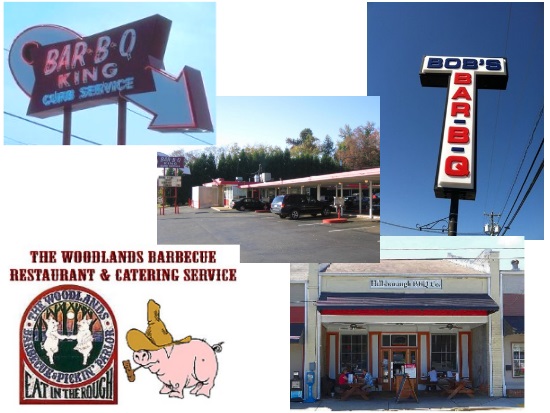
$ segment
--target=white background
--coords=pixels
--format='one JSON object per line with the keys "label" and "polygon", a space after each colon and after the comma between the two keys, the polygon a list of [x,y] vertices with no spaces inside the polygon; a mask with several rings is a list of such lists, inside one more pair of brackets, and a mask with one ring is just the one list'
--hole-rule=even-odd
{"label": "white background", "polygon": [[[18,404],[18,339],[20,318],[32,298],[56,283],[9,282],[9,268],[38,268],[30,262],[30,250],[156,250],[156,147],[80,147],[0,146],[1,240],[0,271],[0,294],[4,306],[1,347],[4,362],[1,386],[3,411],[30,411]],[[165,408],[209,412],[238,411],[287,411],[289,404],[289,264],[239,264],[239,246],[214,247],[218,254],[218,266],[238,269],[238,281],[234,283],[106,283],[99,281],[84,285],[100,294],[114,311],[119,326],[119,363],[131,355],[123,339],[129,328],[146,329],[146,302],[151,297],[162,305],[161,316],[176,339],[190,334],[213,342],[224,341],[224,349],[218,356],[220,367],[217,383],[210,399],[189,397],[182,401],[158,395],[161,383],[151,374],[138,370],[136,382],[130,383],[119,373],[119,405],[101,407],[104,412]],[[219,0],[217,9],[217,94],[226,96],[241,95],[363,95],[367,93],[366,24],[366,2],[350,0],[336,2],[298,1],[254,2]],[[536,364],[537,354],[546,355],[548,351],[539,335],[546,334],[546,321],[537,315],[547,312],[548,279],[545,253],[547,241],[526,242],[527,318],[528,398],[527,407],[533,409],[545,382],[541,377],[546,367]],[[72,406],[39,406],[41,412],[73,410]],[[95,406],[78,406],[79,411],[98,411]],[[204,248],[199,246],[187,245],[173,248],[185,249]],[[182,302],[187,311],[179,310]]]}

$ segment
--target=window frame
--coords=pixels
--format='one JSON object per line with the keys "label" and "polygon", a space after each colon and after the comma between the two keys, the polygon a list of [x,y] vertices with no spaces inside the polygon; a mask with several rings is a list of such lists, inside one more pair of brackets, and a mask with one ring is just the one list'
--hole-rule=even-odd
{"label": "window frame", "polygon": [[[458,335],[455,333],[432,333],[430,336],[430,357],[431,365],[440,364],[441,369],[436,369],[439,371],[458,371],[459,362],[458,360],[459,352],[458,343],[459,345]],[[451,343],[451,347],[454,344],[454,351],[434,351],[434,344],[433,339],[438,336],[442,336],[451,337],[454,339],[454,343]],[[446,368],[442,365],[445,364],[441,360],[444,357],[441,357],[439,362],[434,362],[434,353],[441,355],[451,355],[451,357],[445,357],[445,363],[451,362],[446,360],[452,360],[453,367],[449,368]]]}
{"label": "window frame", "polygon": [[[365,334],[340,334],[340,349],[339,347],[340,372],[345,367],[354,370],[356,367],[360,370],[364,368],[368,371],[369,365],[369,334],[367,333]],[[350,341],[349,345],[351,347],[350,351],[344,351],[344,346],[349,344],[348,343],[344,343],[344,337],[349,337]],[[357,366],[353,364],[354,356],[357,357],[357,355],[360,355],[361,362]],[[343,362],[343,354],[347,354],[352,361],[350,362]],[[353,337],[361,337],[360,344],[353,341]],[[353,347],[359,345],[360,349],[360,352],[353,351]]]}
{"label": "window frame", "polygon": [[[524,342],[512,342],[511,345],[512,372],[512,378],[517,379],[525,379],[525,346]],[[519,351],[523,357],[516,359],[515,355],[516,351],[513,346],[520,346],[521,350]],[[515,373],[520,369],[524,374]],[[516,361],[518,361],[520,365],[516,366]]]}

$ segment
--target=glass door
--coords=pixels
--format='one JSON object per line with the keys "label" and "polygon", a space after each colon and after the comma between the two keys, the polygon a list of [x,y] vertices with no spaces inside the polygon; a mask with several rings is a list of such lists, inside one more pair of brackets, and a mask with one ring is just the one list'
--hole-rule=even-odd
{"label": "glass door", "polygon": [[387,391],[394,391],[395,389],[396,377],[405,374],[405,364],[417,364],[417,348],[411,348],[407,349],[399,348],[391,348],[389,349],[384,349],[380,351],[380,368],[382,383],[378,383],[382,385],[382,390]]}

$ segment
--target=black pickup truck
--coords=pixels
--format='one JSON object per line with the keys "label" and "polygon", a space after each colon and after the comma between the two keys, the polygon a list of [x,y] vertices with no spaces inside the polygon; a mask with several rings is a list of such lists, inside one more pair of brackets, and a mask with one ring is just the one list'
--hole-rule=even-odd
{"label": "black pickup truck", "polygon": [[292,219],[298,219],[301,215],[305,214],[313,216],[320,214],[324,217],[331,215],[331,208],[330,203],[309,198],[305,195],[299,194],[289,194],[287,195],[279,195],[274,198],[271,204],[271,212],[279,215],[280,218],[285,218],[288,216]]}

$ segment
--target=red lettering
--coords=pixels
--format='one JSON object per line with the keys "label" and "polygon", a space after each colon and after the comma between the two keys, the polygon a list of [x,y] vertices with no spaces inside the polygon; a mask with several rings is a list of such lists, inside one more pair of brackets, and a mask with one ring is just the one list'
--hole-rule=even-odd
{"label": "red lettering", "polygon": [[63,48],[57,64],[58,64],[58,66],[57,70],[59,71],[63,68],[65,68],[65,70],[69,70],[70,66],[71,49],[71,45],[67,43]]}
{"label": "red lettering", "polygon": [[452,99],[454,99],[454,100],[462,98],[467,100],[471,100],[471,98],[466,88],[464,87],[459,87],[453,96]]}
{"label": "red lettering", "polygon": [[463,156],[450,156],[446,159],[445,166],[445,173],[449,176],[460,177],[464,177],[469,175],[469,162],[467,158]]}
{"label": "red lettering", "polygon": [[57,85],[59,89],[60,89],[71,86],[67,79],[68,79],[71,73],[69,73],[71,72],[59,75],[58,76]]}
{"label": "red lettering", "polygon": [[470,106],[468,103],[456,102],[452,102],[451,112],[451,116],[455,117],[459,114],[463,114],[465,118],[466,117],[470,117]]}
{"label": "red lettering", "polygon": [[469,129],[465,127],[458,127],[450,126],[448,132],[448,143],[467,144],[469,141]]}
{"label": "red lettering", "polygon": [[472,84],[472,78],[470,73],[455,73],[454,85],[455,84],[463,84],[468,85]]}
{"label": "red lettering", "polygon": [[71,66],[74,70],[75,69],[78,62],[81,66],[85,66],[85,64],[84,57],[87,51],[87,43],[83,41],[80,41],[75,44],[74,51],[71,61]]}
{"label": "red lettering", "polygon": [[47,51],[46,61],[44,67],[44,75],[48,75],[54,72],[57,67],[57,59],[59,56],[59,51],[56,49],[51,49]]}

